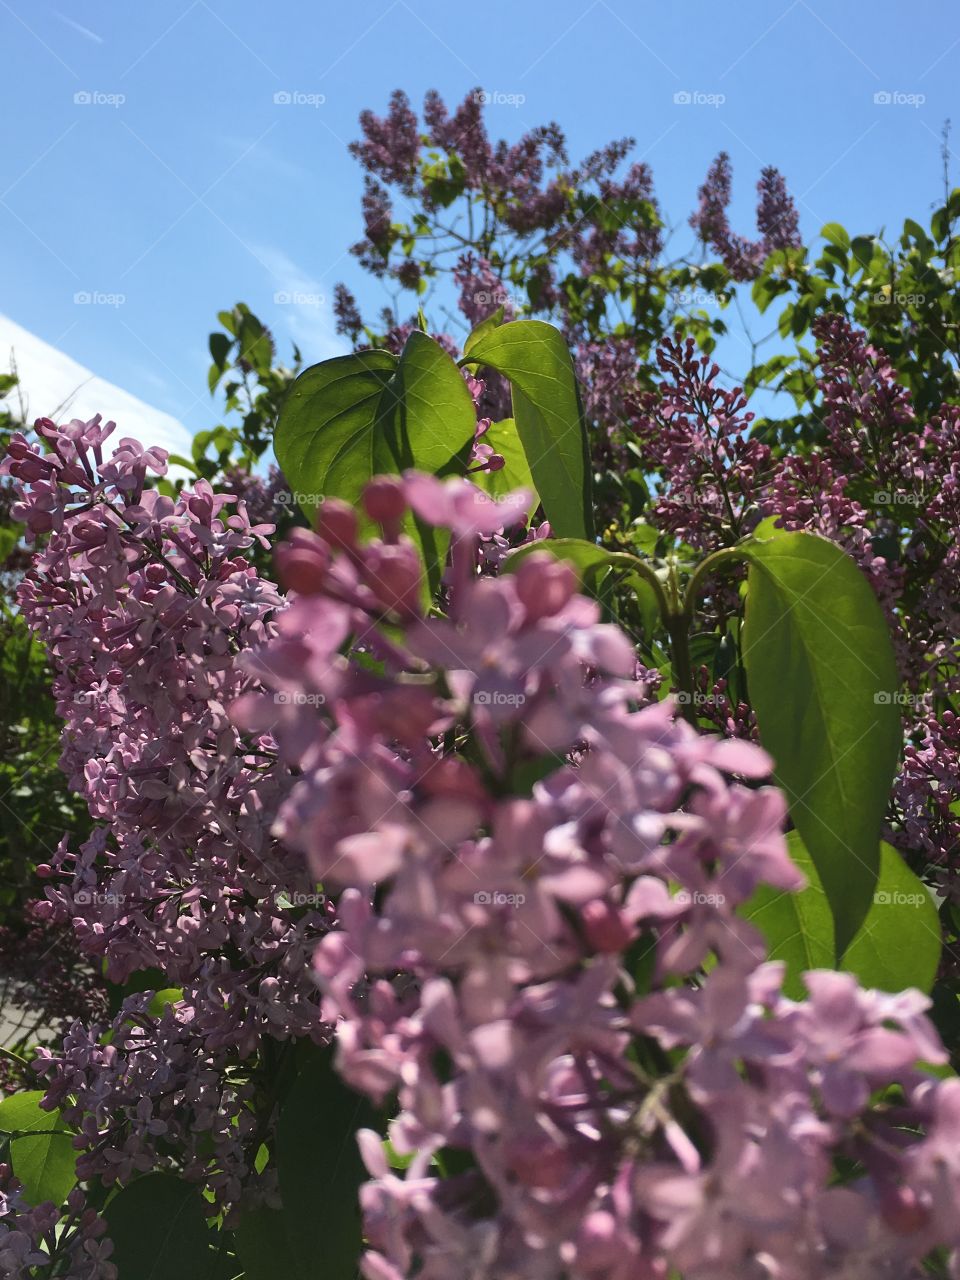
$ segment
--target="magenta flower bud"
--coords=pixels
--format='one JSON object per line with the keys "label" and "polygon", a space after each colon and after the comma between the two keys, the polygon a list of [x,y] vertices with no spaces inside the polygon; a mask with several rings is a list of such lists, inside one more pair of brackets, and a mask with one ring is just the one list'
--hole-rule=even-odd
{"label": "magenta flower bud", "polygon": [[883,1219],[896,1235],[912,1235],[926,1227],[930,1218],[930,1212],[919,1200],[914,1189],[905,1186],[885,1189],[880,1196],[880,1209]]}
{"label": "magenta flower bud", "polygon": [[339,550],[352,551],[356,549],[358,524],[356,513],[352,507],[339,499],[325,498],[317,513],[316,524],[316,532],[323,540]]}
{"label": "magenta flower bud", "polygon": [[365,488],[362,499],[364,508],[368,516],[382,526],[395,526],[406,513],[407,505],[402,482],[395,478],[387,476],[378,476],[371,480]]}
{"label": "magenta flower bud", "polygon": [[597,1210],[585,1218],[577,1234],[577,1260],[580,1267],[595,1270],[609,1267],[622,1258],[623,1243],[619,1238],[616,1221],[611,1213],[603,1210]]}
{"label": "magenta flower bud", "polygon": [[287,589],[302,595],[316,594],[322,591],[326,581],[331,559],[329,547],[320,537],[307,530],[295,529],[287,542],[277,547],[275,559],[280,577]]}
{"label": "magenta flower bud", "polygon": [[36,866],[35,872],[38,878],[44,879],[51,878],[54,874],[52,867],[47,863],[41,863]]}
{"label": "magenta flower bud", "polygon": [[595,900],[585,904],[581,912],[581,922],[585,936],[589,944],[594,950],[604,953],[618,953],[627,947],[635,934],[635,930],[622,912],[611,904],[600,900]]}
{"label": "magenta flower bud", "polygon": [[395,545],[373,544],[365,549],[363,560],[363,579],[387,611],[407,616],[418,613],[421,587],[421,564],[419,555],[414,547],[409,542]]}
{"label": "magenta flower bud", "polygon": [[523,560],[515,575],[517,594],[526,609],[529,621],[533,621],[556,614],[569,602],[577,587],[577,574],[569,562],[557,560],[547,552],[535,552]]}

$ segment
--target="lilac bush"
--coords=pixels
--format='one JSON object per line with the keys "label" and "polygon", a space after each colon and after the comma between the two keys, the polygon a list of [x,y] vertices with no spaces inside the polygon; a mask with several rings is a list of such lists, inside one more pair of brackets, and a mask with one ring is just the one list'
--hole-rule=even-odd
{"label": "lilac bush", "polygon": [[[762,885],[791,894],[804,883],[783,839],[787,807],[758,746],[698,732],[659,696],[628,635],[580,590],[573,565],[529,544],[491,569],[485,545],[521,545],[531,493],[489,497],[468,480],[409,472],[368,482],[359,510],[332,497],[276,551],[283,592],[253,569],[247,553],[270,529],[250,522],[245,504],[200,482],[173,501],[145,485],[167,460],[125,438],[109,452],[111,425],[93,419],[14,438],[5,467],[20,490],[18,514],[43,544],[20,590],[21,607],[50,650],[64,730],[63,765],[98,821],[91,839],[44,868],[46,918],[71,921],[79,943],[119,982],[140,970],[160,971],[171,990],[131,992],[108,1024],[74,1024],[59,1052],[40,1054],[43,1105],[73,1131],[78,1185],[55,1240],[56,1203],[29,1209],[12,1193],[3,1220],[12,1273],[112,1277],[111,1210],[97,1190],[170,1171],[203,1187],[221,1233],[282,1205],[277,1185],[278,1048],[333,1043],[337,1070],[386,1124],[357,1134],[365,1165],[363,1274],[373,1280],[456,1275],[601,1280],[630,1276],[902,1275],[956,1244],[956,1082],[933,1070],[947,1059],[919,991],[885,995],[862,988],[853,973],[810,971],[802,999],[783,994],[784,967],[742,911]],[[677,380],[667,413],[676,433],[720,423],[732,450],[745,446],[738,396],[709,392],[711,411],[689,424],[684,408],[708,395],[710,370],[677,348],[662,364]],[[410,517],[451,537],[438,610],[427,604],[420,550],[407,533]],[[722,531],[724,506],[700,479],[692,485]]]}
{"label": "lilac bush", "polygon": [[[371,328],[344,287],[335,306],[355,351],[304,369],[278,367],[272,335],[243,305],[221,315],[210,379],[245,425],[200,433],[188,483],[170,481],[167,458],[96,418],[13,433],[0,470],[30,552],[16,615],[42,643],[53,671],[63,773],[93,821],[40,864],[30,946],[70,934],[63,974],[42,967],[35,1008],[69,1025],[27,1060],[10,1053],[11,1094],[0,1101],[0,1270],[12,1277],[132,1280],[145,1274],[391,1280],[794,1280],[960,1278],[957,903],[958,782],[957,406],[837,307],[808,313],[818,349],[781,365],[801,418],[772,425],[750,408],[758,372],[736,387],[712,356],[720,332],[678,299],[690,287],[785,292],[807,272],[794,206],[777,170],[761,173],[756,241],[730,228],[730,161],[722,154],[708,173],[691,226],[718,262],[664,261],[664,226],[649,171],[618,141],[573,167],[555,124],[508,144],[489,139],[478,92],[452,112],[430,93],[421,123],[400,92],[383,118],[365,112],[354,152],[366,172],[360,266],[430,309],[452,299],[459,317],[391,309]],[[279,466],[252,470],[269,439]]]}

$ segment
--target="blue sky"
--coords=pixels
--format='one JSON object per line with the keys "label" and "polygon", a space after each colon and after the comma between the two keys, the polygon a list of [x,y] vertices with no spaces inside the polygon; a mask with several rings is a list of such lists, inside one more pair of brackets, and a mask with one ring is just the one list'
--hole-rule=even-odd
{"label": "blue sky", "polygon": [[[5,122],[0,189],[0,311],[103,377],[199,430],[218,416],[206,390],[206,340],[217,311],[242,298],[273,326],[280,343],[295,335],[309,362],[337,350],[328,300],[337,279],[347,280],[371,309],[380,298],[346,251],[359,234],[360,173],[346,149],[362,107],[384,108],[391,88],[402,85],[417,105],[431,86],[453,101],[475,86],[522,103],[488,108],[490,131],[512,138],[532,125],[555,118],[566,130],[574,158],[623,133],[635,136],[681,250],[691,242],[685,222],[708,164],[721,148],[731,152],[735,174],[734,223],[752,233],[754,186],[762,164],[779,166],[797,197],[805,236],[834,219],[865,233],[927,215],[942,191],[939,136],[944,117],[956,118],[952,179],[960,183],[960,6],[953,0],[829,4],[827,0],[743,0],[734,5],[596,0],[487,0],[479,7],[440,0],[370,0],[352,5],[316,0],[171,0],[157,6],[104,0],[0,0],[0,117]],[[718,106],[677,103],[682,92],[724,99]],[[294,308],[274,301],[283,291],[319,299]],[[283,93],[300,96],[300,104],[274,102]]]}

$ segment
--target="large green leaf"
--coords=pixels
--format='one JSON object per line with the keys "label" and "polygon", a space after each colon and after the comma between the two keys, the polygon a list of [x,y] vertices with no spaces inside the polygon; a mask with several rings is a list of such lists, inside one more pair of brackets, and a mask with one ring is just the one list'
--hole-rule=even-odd
{"label": "large green leaf", "polygon": [[901,727],[896,698],[899,680],[887,626],[875,596],[861,570],[834,543],[813,534],[773,531],[765,524],[762,537],[741,548],[750,564],[743,646],[751,702],[757,716],[761,740],[774,758],[777,779],[788,796],[792,818],[817,868],[834,916],[837,955],[843,952],[865,918],[873,896],[879,867],[879,837],[901,744]]}
{"label": "large green leaf", "polygon": [[864,985],[888,991],[898,991],[908,987],[917,987],[926,992],[931,990],[938,970],[941,950],[941,934],[937,906],[926,886],[909,868],[895,849],[884,841],[881,845],[881,866],[873,902],[864,922],[842,957],[841,967],[855,973]]}
{"label": "large green leaf", "polygon": [[278,1276],[288,1280],[309,1280],[316,1272],[316,1266],[311,1270],[305,1270],[298,1264],[287,1235],[287,1216],[283,1211],[261,1208],[244,1214],[236,1231],[237,1251],[242,1262],[244,1280],[274,1280]]}
{"label": "large green leaf", "polygon": [[214,1260],[210,1252],[211,1235],[206,1225],[203,1199],[198,1188],[171,1175],[156,1173],[138,1179],[121,1190],[109,1203],[104,1212],[114,1249],[111,1260],[117,1267],[120,1280],[183,1280],[186,1276],[204,1280]]}
{"label": "large green leaf", "polygon": [[514,413],[517,429],[548,520],[557,536],[590,539],[593,535],[592,472],[573,363],[567,346],[558,330],[542,321],[520,320],[499,326],[481,335],[472,346],[464,362],[494,369],[511,381]]}
{"label": "large green leaf", "polygon": [[498,471],[483,471],[472,476],[473,481],[488,494],[497,498],[523,487],[531,491],[530,514],[539,506],[539,496],[513,419],[505,419],[491,424],[481,439],[505,459],[505,466]]}
{"label": "large green leaf", "polygon": [[793,999],[803,998],[805,991],[801,978],[802,973],[811,969],[830,968],[834,966],[834,929],[832,913],[813,863],[797,832],[792,830],[786,837],[791,857],[808,879],[805,890],[795,893],[761,885],[740,913],[764,934],[770,949],[770,958],[786,962],[785,993]]}
{"label": "large green leaf", "polygon": [[469,355],[477,344],[493,330],[500,326],[504,321],[505,308],[501,305],[493,312],[475,326],[464,342],[463,350],[465,356]]}
{"label": "large green leaf", "polygon": [[546,552],[555,558],[570,561],[577,570],[584,590],[599,598],[605,598],[611,586],[616,585],[632,594],[641,618],[645,637],[649,639],[660,621],[660,608],[654,588],[636,569],[634,557],[626,553],[608,551],[594,543],[572,538],[552,538],[526,544],[512,552],[505,560],[502,567],[504,572],[513,572],[525,558],[538,552]]}
{"label": "large green leaf", "polygon": [[43,1091],[30,1091],[10,1095],[0,1103],[0,1132],[10,1138],[10,1161],[15,1175],[23,1185],[26,1200],[34,1206],[49,1200],[60,1206],[76,1182],[75,1166],[77,1155],[70,1133],[66,1132],[60,1112],[42,1110],[39,1105]]}
{"label": "large green leaf", "polygon": [[386,388],[396,373],[398,358],[387,352],[374,350],[330,359],[305,370],[296,380],[285,399],[273,441],[278,462],[309,518],[315,514],[315,506],[324,496],[335,495],[356,503],[364,484],[374,472],[375,425]]}
{"label": "large green leaf", "polygon": [[[435,341],[417,330],[411,334],[399,359],[386,351],[368,351],[331,359],[309,368],[297,378],[284,403],[273,442],[278,461],[307,516],[312,519],[322,498],[332,496],[358,506],[363,488],[374,474],[397,474],[410,467],[435,475],[464,474],[476,427],[475,410],[464,379],[451,358]],[[407,530],[421,547],[433,583],[438,579],[446,552],[446,535],[410,518]]]}
{"label": "large green leaf", "polygon": [[[913,986],[929,992],[936,977],[942,947],[936,904],[922,882],[913,874],[893,847],[884,842],[880,846],[880,868],[875,892],[865,920],[841,958],[840,968],[854,973],[864,986],[895,992]],[[770,946],[770,958],[785,960],[787,968],[784,991],[793,998],[801,998],[805,991],[801,976],[808,969],[833,967],[833,922],[829,904],[816,868],[797,831],[786,836],[791,857],[807,878],[807,888],[796,894],[761,886],[740,913],[760,929]]]}
{"label": "large green leaf", "polygon": [[367,1176],[357,1148],[356,1130],[373,1125],[369,1104],[342,1084],[333,1069],[331,1050],[315,1052],[302,1068],[280,1109],[277,1137],[277,1164],[287,1237],[298,1265],[310,1276],[316,1274],[320,1260],[323,1280],[355,1280],[362,1242],[361,1219],[358,1198],[359,1187]]}

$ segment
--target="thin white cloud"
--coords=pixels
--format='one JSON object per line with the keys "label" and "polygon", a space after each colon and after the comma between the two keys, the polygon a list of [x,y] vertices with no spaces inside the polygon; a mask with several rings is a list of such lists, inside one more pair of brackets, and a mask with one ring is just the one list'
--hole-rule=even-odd
{"label": "thin white cloud", "polygon": [[242,157],[246,168],[258,168],[271,175],[288,181],[300,183],[308,181],[313,175],[307,166],[286,158],[268,146],[261,140],[251,148],[251,139],[230,135],[222,135],[217,140],[221,145],[235,156]]}
{"label": "thin white cloud", "polygon": [[[350,351],[349,343],[335,331],[332,291],[309,274],[280,249],[270,246],[252,246],[257,257],[268,270],[273,288],[274,306],[270,322],[278,338],[285,333],[300,347],[306,365]],[[284,354],[281,347],[279,354],[282,360]]]}
{"label": "thin white cloud", "polygon": [[78,23],[74,20],[55,10],[55,16],[60,19],[63,23],[94,43],[99,44],[103,44],[103,38],[99,35]]}
{"label": "thin white cloud", "polygon": [[[158,445],[172,452],[190,456],[192,432],[176,418],[147,404],[123,389],[99,377],[73,359],[6,317],[0,314],[0,373],[9,371],[11,353],[15,361],[28,423],[43,415],[61,423],[77,417],[87,421],[99,412],[105,420],[114,420],[117,424],[116,440],[126,435],[136,438],[145,446]],[[14,391],[9,399],[16,404]]]}

